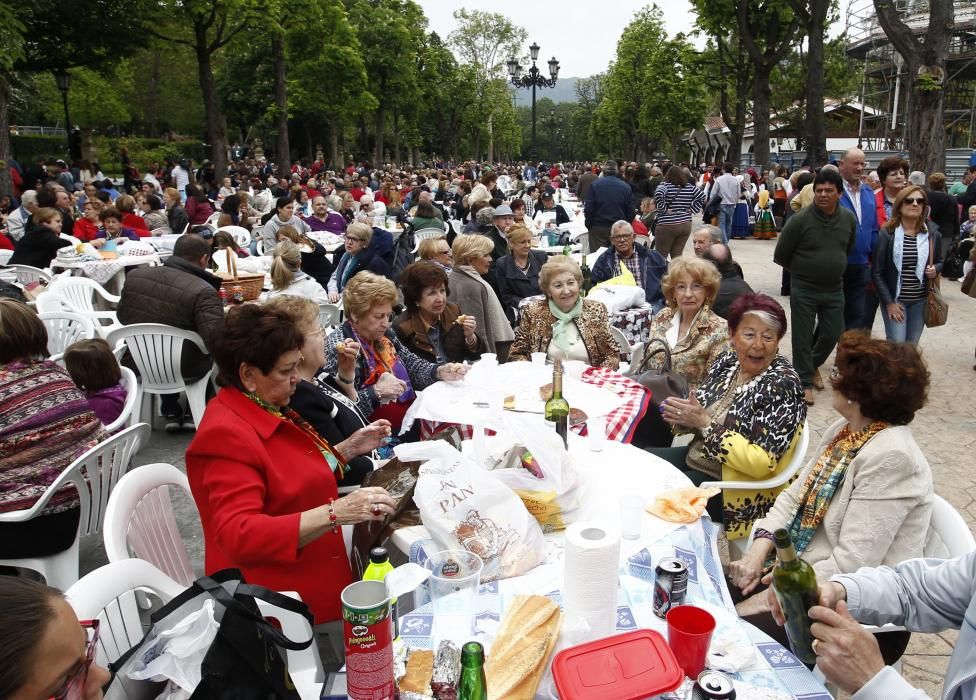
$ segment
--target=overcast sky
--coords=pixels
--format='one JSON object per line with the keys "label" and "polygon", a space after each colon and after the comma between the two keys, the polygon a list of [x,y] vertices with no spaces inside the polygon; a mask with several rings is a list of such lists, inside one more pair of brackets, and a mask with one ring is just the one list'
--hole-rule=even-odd
{"label": "overcast sky", "polygon": [[[452,14],[454,10],[464,7],[500,13],[528,31],[528,45],[535,41],[541,48],[539,63],[544,64],[553,55],[561,62],[560,75],[564,77],[585,77],[604,71],[615,54],[616,44],[624,28],[631,20],[636,11],[648,4],[648,0],[563,0],[555,2],[534,2],[530,0],[494,0],[488,3],[478,3],[471,0],[416,0],[427,16],[430,30],[437,31],[444,40],[456,26]],[[667,31],[672,36],[679,32],[689,33],[693,27],[695,17],[687,0],[659,0],[658,4],[663,10]],[[848,0],[841,0],[842,7],[846,7]],[[705,41],[700,37],[696,43]]]}

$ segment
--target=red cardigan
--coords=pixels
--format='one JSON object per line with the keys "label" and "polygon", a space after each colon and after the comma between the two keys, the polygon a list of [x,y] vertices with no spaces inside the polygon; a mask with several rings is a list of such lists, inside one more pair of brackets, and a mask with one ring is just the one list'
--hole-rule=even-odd
{"label": "red cardigan", "polygon": [[340,593],[353,580],[341,533],[328,532],[299,550],[298,544],[300,513],[338,497],[334,475],[314,443],[297,427],[266,412],[234,388],[223,388],[208,406],[201,424],[186,453],[187,476],[201,517],[206,546],[206,570],[208,574],[226,568],[240,568],[247,581],[278,591],[297,591],[312,610],[316,624],[341,619]]}

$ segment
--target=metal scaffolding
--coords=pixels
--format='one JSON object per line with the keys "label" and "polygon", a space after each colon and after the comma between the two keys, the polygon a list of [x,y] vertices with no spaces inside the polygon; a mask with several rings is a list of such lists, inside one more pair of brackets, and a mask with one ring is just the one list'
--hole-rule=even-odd
{"label": "metal scaffolding", "polygon": [[[881,28],[872,0],[851,0],[846,17],[847,54],[863,62],[861,102],[875,108],[875,114],[862,113],[859,128],[859,138],[864,148],[871,150],[900,150],[904,148],[907,109],[905,83],[908,78],[903,61]],[[946,148],[969,147],[976,142],[976,45],[976,0],[954,0],[954,29],[949,48],[946,77],[945,124],[947,131]],[[922,35],[928,30],[928,0],[896,0],[895,4],[903,20],[917,34]]]}

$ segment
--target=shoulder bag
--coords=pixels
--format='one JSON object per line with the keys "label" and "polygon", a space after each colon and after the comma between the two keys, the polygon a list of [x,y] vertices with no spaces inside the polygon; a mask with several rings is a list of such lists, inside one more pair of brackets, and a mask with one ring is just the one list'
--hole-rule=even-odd
{"label": "shoulder bag", "polygon": [[[941,326],[947,322],[948,306],[941,294],[939,286],[939,275],[927,281],[927,293],[924,311],[924,325],[929,328]],[[931,267],[934,263],[934,236],[930,234],[929,239],[929,256],[928,263]]]}
{"label": "shoulder bag", "polygon": [[[668,344],[660,339],[650,339],[645,346],[638,370],[628,372],[628,376],[636,381],[651,392],[651,402],[656,406],[669,397],[688,398],[689,388],[687,380],[678,373],[672,370],[671,350]],[[665,355],[664,363],[660,369],[648,368],[648,363],[651,358],[661,353]]]}

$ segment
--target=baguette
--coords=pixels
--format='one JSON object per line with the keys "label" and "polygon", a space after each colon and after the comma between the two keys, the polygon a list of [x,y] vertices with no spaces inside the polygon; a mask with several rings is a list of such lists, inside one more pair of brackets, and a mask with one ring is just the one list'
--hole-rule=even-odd
{"label": "baguette", "polygon": [[561,614],[558,607],[545,596],[516,596],[506,611],[485,668],[490,700],[532,700],[546,667],[546,663],[558,638],[561,621]]}

